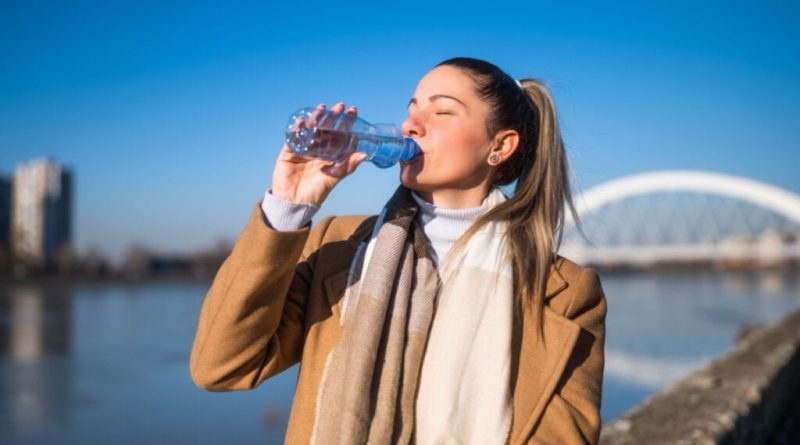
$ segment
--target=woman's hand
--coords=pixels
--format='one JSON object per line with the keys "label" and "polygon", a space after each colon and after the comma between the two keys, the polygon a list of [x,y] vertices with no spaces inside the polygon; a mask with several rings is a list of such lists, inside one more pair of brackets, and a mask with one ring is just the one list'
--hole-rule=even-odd
{"label": "woman's hand", "polygon": [[[327,160],[302,157],[294,154],[285,143],[277,159],[272,179],[272,195],[294,202],[321,205],[332,189],[345,177],[354,172],[360,163],[366,158],[366,154],[359,152],[355,152],[342,162],[336,163]],[[355,120],[357,112],[355,107],[350,107],[345,114],[352,119],[345,119],[342,130],[348,130]],[[343,103],[338,103],[331,108],[333,115],[332,120],[344,111],[345,107]],[[325,105],[319,105],[311,116],[312,126],[324,110]],[[302,121],[296,125],[305,125]]]}

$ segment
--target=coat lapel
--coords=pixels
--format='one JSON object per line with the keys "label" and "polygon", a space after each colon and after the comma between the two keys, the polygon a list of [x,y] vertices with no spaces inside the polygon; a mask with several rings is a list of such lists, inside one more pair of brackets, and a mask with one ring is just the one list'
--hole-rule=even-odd
{"label": "coat lapel", "polygon": [[322,281],[324,290],[333,315],[338,320],[340,320],[341,312],[341,300],[345,292],[346,288],[352,261],[361,243],[368,241],[375,223],[377,217],[370,217],[361,222],[350,237],[346,241],[330,244],[328,250],[325,254],[327,258],[335,258],[335,261],[322,262],[325,264],[331,264],[331,269],[322,272],[325,277]]}
{"label": "coat lapel", "polygon": [[[577,340],[580,330],[579,326],[545,305],[543,314],[544,340],[537,337],[536,329],[537,323],[531,310],[523,313],[521,326],[517,326],[514,348],[518,351],[512,361],[513,401],[513,417],[510,439],[511,444],[525,443],[541,418],[544,409],[556,388]],[[546,295],[547,301],[569,286],[555,268],[548,281]]]}

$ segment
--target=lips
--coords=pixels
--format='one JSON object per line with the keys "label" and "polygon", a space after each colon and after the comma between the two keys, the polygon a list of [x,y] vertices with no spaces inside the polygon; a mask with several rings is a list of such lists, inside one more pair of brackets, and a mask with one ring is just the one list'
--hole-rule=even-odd
{"label": "lips", "polygon": [[411,161],[400,161],[400,164],[405,166],[406,165],[411,165],[416,163],[420,161],[424,155],[425,154],[420,151]]}

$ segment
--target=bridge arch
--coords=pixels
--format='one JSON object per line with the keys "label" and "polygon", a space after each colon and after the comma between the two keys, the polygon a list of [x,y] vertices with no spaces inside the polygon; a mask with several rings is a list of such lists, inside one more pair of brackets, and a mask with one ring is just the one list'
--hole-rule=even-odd
{"label": "bridge arch", "polygon": [[695,192],[719,195],[744,201],[772,211],[800,225],[800,196],[784,189],[757,181],[730,175],[700,171],[680,170],[667,170],[630,175],[600,184],[577,196],[575,202],[579,218],[596,212],[606,206],[628,198],[660,192]]}

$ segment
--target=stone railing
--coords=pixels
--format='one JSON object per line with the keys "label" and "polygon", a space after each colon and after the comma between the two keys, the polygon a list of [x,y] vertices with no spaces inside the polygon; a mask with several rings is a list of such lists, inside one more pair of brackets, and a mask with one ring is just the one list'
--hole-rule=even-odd
{"label": "stone railing", "polygon": [[752,332],[738,342],[733,349],[704,368],[681,380],[604,427],[600,440],[600,445],[657,444],[741,444],[774,443],[781,435],[781,430],[788,421],[789,411],[797,412],[800,392],[800,311],[796,311],[779,322]]}

